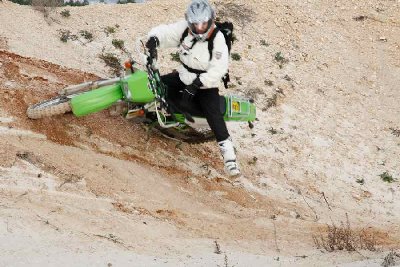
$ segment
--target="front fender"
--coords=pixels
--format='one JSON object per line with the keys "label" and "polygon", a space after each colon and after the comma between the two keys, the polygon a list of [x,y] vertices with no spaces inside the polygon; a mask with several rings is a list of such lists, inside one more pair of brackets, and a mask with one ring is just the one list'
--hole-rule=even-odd
{"label": "front fender", "polygon": [[103,110],[109,107],[114,103],[119,100],[123,98],[123,94],[119,83],[111,85],[102,87],[76,96],[71,99],[71,105],[73,114],[78,117],[83,116]]}

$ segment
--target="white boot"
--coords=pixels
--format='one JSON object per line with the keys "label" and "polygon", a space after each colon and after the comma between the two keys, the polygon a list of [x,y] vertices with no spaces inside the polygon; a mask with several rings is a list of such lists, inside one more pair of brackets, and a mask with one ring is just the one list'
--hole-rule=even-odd
{"label": "white boot", "polygon": [[219,142],[218,143],[222,155],[223,157],[226,172],[231,176],[236,176],[240,174],[239,166],[238,165],[236,161],[236,157],[233,144],[231,139],[229,138],[223,141]]}

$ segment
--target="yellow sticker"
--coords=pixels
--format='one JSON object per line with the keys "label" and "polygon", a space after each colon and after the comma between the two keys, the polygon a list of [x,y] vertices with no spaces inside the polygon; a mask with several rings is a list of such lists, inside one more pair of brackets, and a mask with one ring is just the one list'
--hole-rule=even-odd
{"label": "yellow sticker", "polygon": [[236,101],[233,101],[232,104],[232,110],[235,112],[239,112],[240,110],[240,103]]}

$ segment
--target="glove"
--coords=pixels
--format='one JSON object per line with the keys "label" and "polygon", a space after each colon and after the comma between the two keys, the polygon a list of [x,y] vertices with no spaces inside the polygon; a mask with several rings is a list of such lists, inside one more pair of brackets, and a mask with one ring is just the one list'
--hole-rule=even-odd
{"label": "glove", "polygon": [[186,87],[183,91],[183,94],[182,99],[185,104],[188,104],[193,101],[193,99],[199,89],[202,85],[202,83],[199,78],[198,76],[193,82],[193,83],[187,86]]}
{"label": "glove", "polygon": [[159,44],[159,39],[155,36],[153,36],[149,38],[145,45],[149,52],[151,58],[157,58],[157,48]]}

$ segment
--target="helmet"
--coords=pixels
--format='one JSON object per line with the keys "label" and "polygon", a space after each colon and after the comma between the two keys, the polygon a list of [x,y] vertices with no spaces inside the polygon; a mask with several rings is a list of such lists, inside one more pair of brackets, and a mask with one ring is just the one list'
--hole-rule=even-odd
{"label": "helmet", "polygon": [[[198,40],[204,40],[206,39],[215,19],[215,12],[207,0],[193,0],[188,7],[185,16],[187,22],[192,35]],[[196,31],[196,25],[201,23],[207,23],[207,27],[204,32],[200,33]]]}

